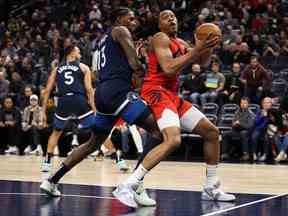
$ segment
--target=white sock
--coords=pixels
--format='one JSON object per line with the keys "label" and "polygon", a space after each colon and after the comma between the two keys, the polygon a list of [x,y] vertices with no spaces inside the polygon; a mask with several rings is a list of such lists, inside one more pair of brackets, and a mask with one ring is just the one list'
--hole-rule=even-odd
{"label": "white sock", "polygon": [[218,180],[216,172],[217,168],[217,165],[208,165],[207,163],[206,171],[207,173],[205,185],[207,187],[213,187],[213,186],[217,181]]}
{"label": "white sock", "polygon": [[133,173],[127,180],[127,183],[134,184],[136,184],[140,182],[148,172],[149,171],[145,169],[142,165],[141,163],[138,167]]}

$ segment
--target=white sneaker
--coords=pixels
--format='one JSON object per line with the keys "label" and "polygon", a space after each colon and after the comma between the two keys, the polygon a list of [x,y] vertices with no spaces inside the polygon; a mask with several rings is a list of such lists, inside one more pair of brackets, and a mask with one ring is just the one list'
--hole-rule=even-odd
{"label": "white sneaker", "polygon": [[112,193],[119,201],[125,205],[133,208],[137,208],[138,206],[137,201],[136,203],[135,197],[134,199],[136,193],[134,187],[137,187],[137,185],[125,184],[120,184]]}
{"label": "white sneaker", "polygon": [[129,170],[129,167],[127,165],[125,160],[120,160],[116,163],[120,171],[125,172]]}
{"label": "white sneaker", "polygon": [[51,163],[46,163],[45,160],[44,160],[41,167],[41,171],[44,172],[50,172],[52,165]]}
{"label": "white sneaker", "polygon": [[220,188],[220,181],[217,181],[213,187],[204,187],[201,197],[202,200],[213,201],[220,201],[231,202],[235,200],[237,198],[234,195],[223,192]]}
{"label": "white sneaker", "polygon": [[25,154],[30,154],[30,153],[32,150],[30,146],[27,146],[24,151]]}
{"label": "white sneaker", "polygon": [[31,153],[28,154],[37,155],[38,155],[38,156],[42,154],[42,150],[40,145],[38,145],[35,150],[29,152]]}
{"label": "white sneaker", "polygon": [[17,152],[17,147],[15,146],[10,146],[6,151],[5,149],[5,153],[10,154],[16,154]]}
{"label": "white sneaker", "polygon": [[139,205],[148,207],[150,206],[154,206],[156,205],[156,201],[152,199],[148,196],[147,192],[144,187],[143,182],[144,181],[141,181],[136,191],[135,196],[135,200]]}
{"label": "white sneaker", "polygon": [[287,159],[287,154],[283,151],[281,151],[275,159],[276,163],[277,162],[283,161]]}
{"label": "white sneaker", "polygon": [[57,185],[58,184],[54,184],[48,181],[49,180],[44,180],[40,186],[41,191],[45,193],[50,196],[56,197],[61,196],[61,192],[58,190]]}
{"label": "white sneaker", "polygon": [[253,156],[253,161],[257,161],[258,159],[257,155],[254,153]]}
{"label": "white sneaker", "polygon": [[262,162],[266,161],[266,154],[264,154],[258,159],[261,163]]}
{"label": "white sneaker", "polygon": [[99,154],[99,150],[97,150],[93,152],[89,155],[94,158]]}

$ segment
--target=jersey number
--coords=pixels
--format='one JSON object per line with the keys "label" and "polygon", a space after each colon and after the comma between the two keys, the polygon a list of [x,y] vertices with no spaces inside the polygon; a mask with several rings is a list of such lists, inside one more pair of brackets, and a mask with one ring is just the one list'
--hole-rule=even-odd
{"label": "jersey number", "polygon": [[66,72],[64,74],[65,81],[64,81],[66,85],[71,85],[74,81],[74,77],[72,76],[72,72],[70,71]]}
{"label": "jersey number", "polygon": [[95,51],[96,53],[95,52],[96,56],[96,70],[98,71],[105,66],[106,62],[105,50],[105,46],[104,46],[100,49],[102,50],[97,50]]}

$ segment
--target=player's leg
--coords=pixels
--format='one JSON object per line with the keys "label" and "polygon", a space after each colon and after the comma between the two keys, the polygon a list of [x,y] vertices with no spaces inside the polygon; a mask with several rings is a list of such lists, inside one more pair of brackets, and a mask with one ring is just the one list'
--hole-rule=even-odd
{"label": "player's leg", "polygon": [[[138,204],[142,205],[147,203],[143,203],[142,201],[143,196],[138,196],[136,190],[143,180],[146,174],[162,160],[166,157],[172,152],[179,146],[181,142],[180,125],[179,117],[175,111],[176,109],[171,102],[169,106],[169,100],[164,100],[156,105],[156,107],[154,103],[154,108],[156,112],[156,119],[158,116],[158,124],[161,131],[162,132],[163,142],[155,147],[145,156],[143,161],[126,181],[117,187],[117,188],[113,193],[120,201],[129,206],[137,208]],[[139,125],[139,121],[136,121],[136,125],[141,127],[144,125]],[[152,119],[152,113],[147,117]],[[165,109],[165,107],[172,107],[171,109]],[[157,203],[153,202],[154,206]],[[142,122],[149,123],[144,121]]]}
{"label": "player's leg", "polygon": [[149,134],[149,136],[147,136],[147,140],[146,141],[144,146],[143,144],[143,151],[139,158],[136,166],[135,169],[139,168],[138,167],[142,162],[147,154],[155,147],[161,143],[162,143],[163,139],[162,133],[160,131],[158,127],[157,122],[153,114],[150,114],[147,118],[143,119],[136,124],[140,125],[138,126],[146,130]]}
{"label": "player's leg", "polygon": [[51,175],[47,180],[44,180],[40,186],[40,189],[47,194],[51,196],[60,196],[61,192],[58,190],[57,185],[61,178],[68,172],[76,165],[82,161],[85,158],[92,152],[95,150],[97,144],[99,144],[106,139],[106,136],[97,136],[96,140],[95,137],[92,132],[85,133],[85,136],[86,141],[83,143],[70,154],[64,161],[56,171],[56,172]]}
{"label": "player's leg", "polygon": [[[122,131],[122,127],[125,127],[123,126],[121,127],[115,127],[111,134],[111,135],[110,139],[112,144],[114,147],[114,151],[111,156],[113,157],[111,158],[115,158],[117,166],[121,172],[122,171],[125,172],[129,170],[129,168],[126,163],[126,162],[122,157],[122,146],[124,139],[123,141],[123,136],[125,131]],[[126,141],[127,143],[128,141],[128,136]],[[125,130],[128,131],[128,130],[129,129]]]}
{"label": "player's leg", "polygon": [[49,172],[51,169],[52,158],[53,156],[54,150],[58,143],[58,141],[62,133],[62,130],[56,130],[54,129],[48,140],[47,152],[46,153],[42,166],[42,172]]}
{"label": "player's leg", "polygon": [[[157,121],[163,138],[162,142],[154,147],[144,158],[142,164],[141,162],[140,168],[139,167],[135,170],[141,169],[141,167],[143,167],[148,171],[150,170],[157,165],[160,161],[164,159],[180,145],[181,141],[181,135],[179,119],[178,115],[174,111],[169,109],[165,109],[162,113],[160,118]],[[147,125],[150,122],[146,122]]]}
{"label": "player's leg", "polygon": [[180,120],[182,129],[186,131],[191,132],[198,134],[203,138],[204,142],[204,152],[206,164],[206,179],[204,185],[204,189],[202,195],[202,200],[227,201],[231,201],[235,200],[235,196],[230,194],[224,193],[220,188],[220,182],[217,176],[217,167],[219,160],[220,151],[219,138],[219,132],[218,128],[209,121],[196,107],[190,106],[191,103],[185,102],[182,106],[182,111]]}
{"label": "player's leg", "polygon": [[[50,176],[48,180],[44,180],[40,186],[40,189],[49,195],[54,196],[60,196],[61,194],[57,188],[57,184],[62,177],[76,165],[79,163],[90,154],[96,150],[105,140],[107,138],[115,120],[115,117],[110,118],[105,116],[101,116],[97,115],[94,120],[93,114],[92,116],[87,117],[88,124],[93,125],[89,123],[93,121],[94,126],[93,129],[93,133],[89,130],[82,134],[83,138],[83,143],[70,154],[60,166],[54,174]],[[85,126],[81,128],[85,128]]]}

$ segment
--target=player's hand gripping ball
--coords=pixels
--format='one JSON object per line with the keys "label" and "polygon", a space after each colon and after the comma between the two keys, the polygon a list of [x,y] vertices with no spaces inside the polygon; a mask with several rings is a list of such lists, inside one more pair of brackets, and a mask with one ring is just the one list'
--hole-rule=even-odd
{"label": "player's hand gripping ball", "polygon": [[[204,23],[197,28],[195,32],[195,39],[201,41],[202,41],[208,38],[209,35],[209,39],[219,38],[218,39],[218,43],[215,44],[215,48],[218,45],[221,40],[222,36],[222,33],[219,27],[216,25],[212,23]],[[214,48],[213,46],[212,48]]]}

